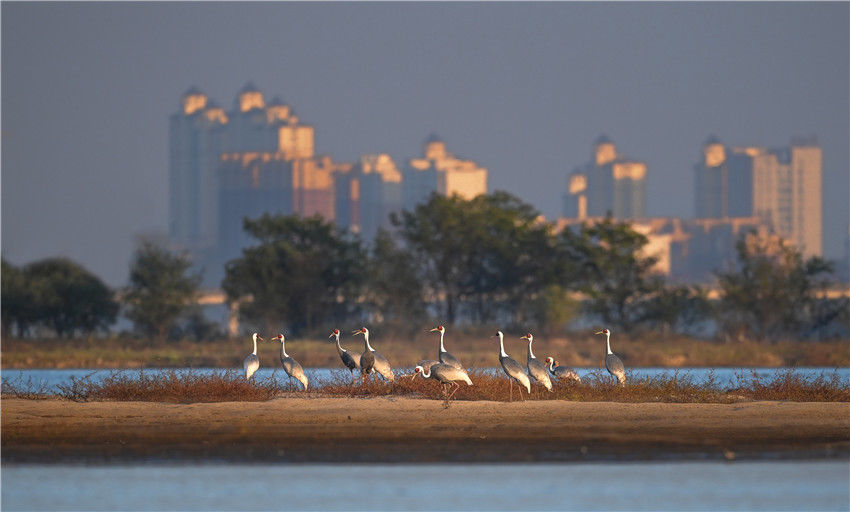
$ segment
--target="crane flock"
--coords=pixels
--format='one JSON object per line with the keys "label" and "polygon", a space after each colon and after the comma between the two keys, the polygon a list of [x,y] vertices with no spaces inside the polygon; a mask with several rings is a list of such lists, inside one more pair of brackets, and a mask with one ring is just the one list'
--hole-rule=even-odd
{"label": "crane flock", "polygon": [[[503,331],[498,331],[492,338],[499,338],[499,360],[503,370],[509,381],[511,402],[513,398],[513,384],[517,385],[520,397],[523,401],[522,389],[531,394],[532,384],[536,384],[551,392],[553,388],[553,378],[559,381],[580,383],[581,379],[575,371],[559,364],[553,357],[545,357],[545,364],[535,357],[532,348],[533,336],[530,332],[519,338],[527,341],[527,363],[525,368],[505,352]],[[460,387],[460,383],[473,384],[466,369],[459,360],[445,349],[445,326],[439,325],[428,332],[439,332],[440,338],[436,360],[424,359],[417,362],[411,379],[417,375],[440,382],[446,394],[446,400],[450,400]],[[355,382],[355,371],[360,370],[362,386],[372,373],[377,374],[390,383],[395,382],[395,375],[389,361],[371,346],[368,329],[363,327],[351,333],[364,336],[364,351],[360,354],[348,351],[340,345],[340,329],[334,329],[328,337],[330,342],[334,342],[343,366],[351,372],[352,386]],[[268,341],[279,341],[281,345],[280,362],[291,383],[293,378],[301,383],[304,391],[308,388],[309,382],[301,364],[286,352],[284,334],[279,334]],[[606,370],[616,379],[620,386],[624,386],[626,382],[625,367],[621,359],[612,352],[610,340],[611,331],[606,328],[594,333],[605,335],[607,352],[604,361]],[[251,379],[260,366],[257,350],[257,340],[265,341],[255,332],[252,336],[253,352],[244,359],[243,365],[246,380]],[[447,394],[453,385],[452,393]]]}

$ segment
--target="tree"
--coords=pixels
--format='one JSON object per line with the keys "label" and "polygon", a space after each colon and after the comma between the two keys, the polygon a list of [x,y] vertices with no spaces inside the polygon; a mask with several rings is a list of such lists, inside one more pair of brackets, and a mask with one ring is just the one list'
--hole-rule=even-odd
{"label": "tree", "polygon": [[151,336],[164,341],[178,322],[193,306],[201,279],[200,274],[188,274],[192,263],[187,254],[174,253],[157,243],[150,240],[143,240],[134,255],[130,268],[129,284],[124,293],[124,302],[126,309],[126,316],[133,322],[136,329],[147,336]]}
{"label": "tree", "polygon": [[19,336],[25,336],[30,326],[35,320],[35,303],[32,287],[24,275],[22,270],[2,259],[2,279],[0,286],[2,290],[0,300],[0,313],[2,317],[2,334],[5,339],[11,335],[13,326],[15,327]]}
{"label": "tree", "polygon": [[[284,323],[294,330],[305,328],[310,331],[321,321],[333,318],[340,319],[351,313],[358,303],[365,278],[367,257],[359,242],[318,216],[306,218],[265,214],[256,220],[247,219],[243,221],[244,229],[260,243],[242,250],[242,257],[227,263],[222,284],[230,302],[241,301],[240,316],[247,320],[262,323],[268,331],[279,330]],[[251,301],[242,301],[249,296]]]}
{"label": "tree", "polygon": [[380,313],[380,321],[391,322],[398,324],[422,317],[426,309],[423,294],[423,284],[415,270],[415,265],[410,265],[414,258],[407,249],[400,247],[388,231],[381,229],[376,235],[370,253],[370,259],[368,281],[365,291],[371,309]]}
{"label": "tree", "polygon": [[561,234],[564,251],[578,266],[578,272],[573,275],[574,280],[571,284],[587,295],[587,309],[598,316],[606,324],[628,331],[647,320],[647,301],[664,287],[662,278],[651,271],[658,258],[650,256],[642,256],[641,252],[648,242],[646,236],[635,231],[628,224],[615,222],[609,217],[593,225],[585,224],[576,232],[566,228]]}
{"label": "tree", "polygon": [[836,318],[848,305],[846,300],[830,301],[823,298],[833,279],[833,265],[819,257],[804,258],[801,252],[789,245],[782,239],[763,237],[750,233],[742,236],[736,244],[737,262],[736,268],[716,273],[721,293],[719,308],[721,324],[728,333],[748,335],[770,340],[784,336],[805,335],[824,326]]}
{"label": "tree", "polygon": [[26,265],[23,270],[23,278],[29,283],[33,302],[33,322],[43,325],[51,329],[60,337],[73,336],[76,332],[89,333],[99,330],[104,330],[114,323],[120,307],[114,299],[112,291],[96,276],[78,264],[66,258],[49,258]]}

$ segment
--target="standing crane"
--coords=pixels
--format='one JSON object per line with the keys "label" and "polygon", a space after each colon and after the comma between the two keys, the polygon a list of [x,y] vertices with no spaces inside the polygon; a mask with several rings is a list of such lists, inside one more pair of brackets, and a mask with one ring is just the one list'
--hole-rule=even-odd
{"label": "standing crane", "polygon": [[245,372],[245,376],[246,380],[251,378],[258,369],[260,365],[257,353],[257,340],[264,341],[256,332],[252,335],[253,341],[253,352],[246,357],[243,362],[243,368]]}
{"label": "standing crane", "polygon": [[[504,349],[503,340],[503,335],[502,331],[498,331],[494,337],[498,337],[500,342],[500,362],[505,373],[509,377],[510,389],[510,399],[512,402],[512,389],[514,381],[520,386],[524,386],[529,394],[531,387],[528,375],[523,371],[523,367],[515,360],[508,356]],[[519,392],[522,399],[521,389]]]}
{"label": "standing crane", "polygon": [[283,368],[288,375],[291,383],[292,378],[297,379],[303,386],[305,391],[308,387],[308,380],[301,365],[293,358],[288,355],[285,350],[285,338],[283,334],[280,334],[273,339],[281,342],[281,353],[280,357]]}
{"label": "standing crane", "polygon": [[354,373],[360,366],[360,362],[361,354],[355,353],[350,353],[340,345],[340,331],[335,328],[328,338],[336,338],[336,347],[342,362],[346,368],[348,368],[351,373],[352,380],[352,384],[354,384],[355,378]]}
{"label": "standing crane", "polygon": [[532,349],[533,335],[528,333],[520,339],[526,339],[528,343],[527,352],[527,366],[528,374],[531,379],[544,387],[551,392],[552,390],[552,384],[545,366],[534,356]]}
{"label": "standing crane", "polygon": [[444,342],[445,328],[441,324],[440,326],[430,330],[430,332],[438,331],[440,334],[440,344],[438,354],[438,359],[440,363],[446,364],[460,370],[466,371],[463,366],[456,357],[447,351],[444,346]]}
{"label": "standing crane", "polygon": [[390,364],[386,358],[372,348],[369,342],[369,331],[365,326],[360,329],[352,333],[356,335],[361,334],[364,336],[364,351],[361,356],[360,361],[361,374],[365,379],[370,373],[375,372],[380,373],[387,381],[394,382],[394,374]]}
{"label": "standing crane", "polygon": [[471,387],[473,384],[466,372],[449,365],[442,363],[438,363],[426,370],[421,366],[415,366],[414,375],[420,374],[425,378],[430,378],[439,381],[444,389],[444,395],[448,393],[446,385],[451,385],[455,386],[454,391],[446,397],[447,402],[460,387],[458,382],[464,382]]}
{"label": "standing crane", "polygon": [[574,370],[564,366],[560,366],[558,362],[551,357],[547,357],[545,360],[545,364],[551,374],[559,379],[578,382],[578,383],[582,382],[579,376]]}
{"label": "standing crane", "polygon": [[621,359],[612,352],[610,342],[610,337],[611,331],[606,328],[594,334],[603,334],[606,336],[607,348],[607,353],[605,359],[605,367],[610,374],[617,378],[621,386],[624,386],[626,381],[624,364]]}

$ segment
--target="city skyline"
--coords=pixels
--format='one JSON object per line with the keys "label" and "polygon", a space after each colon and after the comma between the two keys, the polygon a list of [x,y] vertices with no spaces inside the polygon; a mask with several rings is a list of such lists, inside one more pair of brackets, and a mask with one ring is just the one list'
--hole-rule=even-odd
{"label": "city skyline", "polygon": [[[3,4],[3,255],[16,265],[52,255],[69,255],[114,285],[124,284],[134,237],[142,233],[167,233],[168,198],[166,126],[180,94],[193,84],[224,103],[247,81],[254,81],[269,97],[279,94],[316,128],[316,152],[331,155],[335,161],[356,162],[364,154],[388,154],[399,164],[420,153],[424,138],[435,131],[460,158],[470,158],[489,170],[489,190],[508,190],[533,205],[551,220],[559,216],[569,173],[577,163],[589,160],[591,143],[602,133],[610,135],[622,153],[647,162],[647,216],[693,217],[694,164],[699,160],[703,142],[713,134],[729,145],[776,147],[796,136],[816,135],[823,150],[824,254],[831,259],[842,258],[848,223],[848,39],[847,4],[533,4],[524,10],[512,4],[279,4],[246,6],[198,4]],[[329,42],[310,39],[311,28],[331,34]],[[639,29],[647,23],[657,27],[663,38]]]}

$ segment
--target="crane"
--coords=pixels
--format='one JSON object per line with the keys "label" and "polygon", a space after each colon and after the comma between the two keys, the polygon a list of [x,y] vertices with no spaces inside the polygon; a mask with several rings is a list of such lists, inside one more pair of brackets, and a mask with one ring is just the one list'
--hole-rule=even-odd
{"label": "crane", "polygon": [[532,350],[533,337],[532,333],[528,333],[520,339],[526,339],[528,343],[527,358],[527,366],[528,374],[531,379],[544,387],[551,392],[552,390],[552,384],[545,366],[535,357]]}
{"label": "crane", "polygon": [[464,368],[457,358],[447,351],[444,346],[444,341],[445,329],[443,325],[439,325],[439,326],[429,331],[432,332],[436,331],[440,333],[440,344],[438,354],[438,359],[441,363],[446,364],[460,370],[464,370]]}
{"label": "crane", "polygon": [[[512,387],[515,380],[517,385],[525,387],[529,395],[531,387],[529,377],[523,370],[522,366],[515,360],[508,356],[504,349],[503,340],[503,335],[502,331],[498,331],[494,337],[498,337],[500,342],[500,362],[505,373],[509,377],[510,387],[510,399],[512,402]],[[520,396],[522,398],[521,390],[519,390]]]}
{"label": "crane", "polygon": [[446,384],[455,386],[454,391],[446,397],[447,402],[460,387],[458,382],[464,382],[471,387],[473,384],[466,372],[444,363],[438,363],[426,370],[421,366],[415,366],[414,375],[420,374],[425,378],[430,378],[439,381],[444,388],[444,396],[447,392]]}
{"label": "crane", "polygon": [[246,380],[251,378],[258,369],[260,365],[257,353],[257,340],[264,341],[256,332],[252,335],[253,341],[253,352],[246,357],[243,362],[243,368],[245,372],[245,376]]}
{"label": "crane", "polygon": [[354,353],[350,353],[340,345],[340,332],[338,329],[334,329],[328,338],[336,338],[336,348],[343,364],[351,372],[352,384],[354,384],[355,378],[354,373],[360,366],[360,362],[361,354]]}
{"label": "crane", "polygon": [[394,383],[394,374],[390,364],[386,358],[372,348],[369,342],[369,331],[365,326],[360,329],[352,333],[356,335],[361,334],[364,336],[364,351],[361,356],[360,361],[361,374],[365,377],[374,371],[380,374],[387,380]]}
{"label": "crane", "polygon": [[621,359],[612,352],[610,342],[610,337],[611,331],[606,328],[594,334],[603,334],[606,336],[607,348],[607,353],[605,359],[605,366],[607,370],[612,376],[616,377],[620,385],[624,386],[626,381],[624,364]]}
{"label": "crane", "polygon": [[293,358],[286,353],[285,348],[285,338],[283,334],[280,334],[272,339],[280,341],[281,345],[281,353],[280,357],[283,368],[290,378],[290,385],[292,377],[296,379],[303,385],[305,391],[308,387],[308,380],[301,365]]}
{"label": "crane", "polygon": [[580,383],[581,379],[577,373],[568,367],[560,366],[558,362],[551,357],[547,357],[545,360],[545,364],[551,374],[559,379],[570,380]]}

